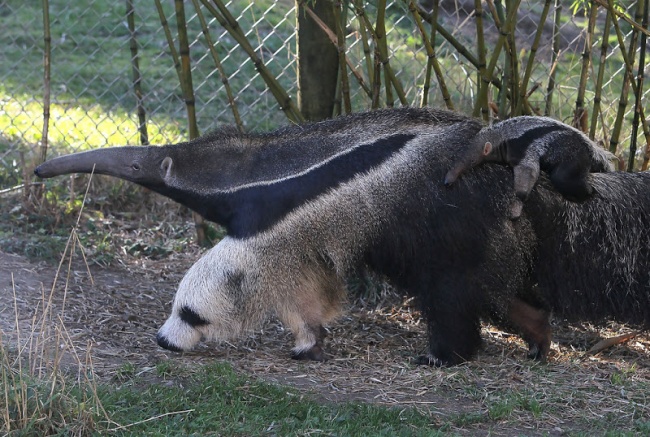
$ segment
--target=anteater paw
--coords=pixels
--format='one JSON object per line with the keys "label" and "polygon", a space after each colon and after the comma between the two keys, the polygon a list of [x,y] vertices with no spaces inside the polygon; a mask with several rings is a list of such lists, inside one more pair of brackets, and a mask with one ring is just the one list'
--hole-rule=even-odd
{"label": "anteater paw", "polygon": [[427,365],[433,367],[442,367],[448,365],[440,359],[432,355],[428,354],[426,355],[422,355],[415,358],[414,364],[419,365]]}
{"label": "anteater paw", "polygon": [[548,350],[549,349],[537,344],[531,343],[530,342],[527,356],[529,359],[533,359],[543,363],[547,362]]}
{"label": "anteater paw", "polygon": [[322,347],[318,345],[313,345],[310,349],[299,351],[292,350],[291,354],[291,358],[297,360],[325,361],[327,360],[324,353]]}

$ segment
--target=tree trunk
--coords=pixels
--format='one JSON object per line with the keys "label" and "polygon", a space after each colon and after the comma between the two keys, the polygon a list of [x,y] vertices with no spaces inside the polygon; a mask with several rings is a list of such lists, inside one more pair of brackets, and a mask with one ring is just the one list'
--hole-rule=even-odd
{"label": "tree trunk", "polygon": [[[307,120],[316,121],[332,117],[335,100],[339,64],[337,49],[314,21],[305,12],[301,4],[300,0],[296,0],[297,15],[298,75],[298,107]],[[329,0],[318,0],[308,4],[320,19],[332,30],[336,31],[336,25],[333,2]]]}

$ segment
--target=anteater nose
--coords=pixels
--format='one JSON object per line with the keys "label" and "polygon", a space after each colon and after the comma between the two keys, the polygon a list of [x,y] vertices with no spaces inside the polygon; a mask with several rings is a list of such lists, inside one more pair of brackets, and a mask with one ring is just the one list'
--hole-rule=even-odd
{"label": "anteater nose", "polygon": [[165,349],[175,352],[183,352],[181,351],[183,350],[176,346],[172,343],[163,335],[159,332],[156,337],[157,342],[159,346]]}
{"label": "anteater nose", "polygon": [[34,169],[34,174],[39,177],[41,177],[40,166]]}

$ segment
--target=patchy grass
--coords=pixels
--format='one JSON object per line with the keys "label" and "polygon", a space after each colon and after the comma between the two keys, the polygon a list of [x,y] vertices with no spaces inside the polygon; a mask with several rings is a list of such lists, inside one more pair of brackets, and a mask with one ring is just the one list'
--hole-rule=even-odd
{"label": "patchy grass", "polygon": [[[186,435],[216,432],[220,435],[305,435],[313,432],[334,435],[443,435],[431,423],[430,418],[413,409],[390,408],[360,403],[324,404],[292,388],[267,383],[236,373],[230,364],[218,363],[189,370],[172,366],[153,376],[146,371],[138,372],[132,364],[126,363],[116,375],[116,381],[112,383],[99,383],[92,378],[92,368],[85,369],[91,376],[75,380],[64,374],[60,366],[40,375],[29,374],[30,362],[23,362],[24,369],[15,367],[16,358],[11,359],[4,352],[1,356],[2,382],[5,395],[0,401],[1,431],[11,433],[18,432],[22,435],[51,435],[58,434],[87,435],[91,433],[111,431],[119,435]],[[37,355],[33,359],[48,359]]]}

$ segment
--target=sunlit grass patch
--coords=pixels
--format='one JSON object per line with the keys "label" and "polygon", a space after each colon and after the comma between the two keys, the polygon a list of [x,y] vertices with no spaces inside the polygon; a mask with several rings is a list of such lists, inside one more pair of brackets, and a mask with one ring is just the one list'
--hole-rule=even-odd
{"label": "sunlit grass patch", "polygon": [[[65,149],[77,151],[109,146],[117,146],[130,144],[137,145],[139,141],[138,121],[134,116],[122,111],[106,112],[100,105],[80,106],[68,106],[60,104],[53,104],[50,110],[50,121],[49,142],[56,145],[56,153],[63,153]],[[25,96],[15,96],[0,94],[1,109],[0,114],[0,129],[6,139],[20,139],[31,146],[38,144],[42,139],[43,119],[43,104]],[[162,144],[178,142],[183,139],[180,125],[170,120],[159,116],[146,122],[150,144]]]}

